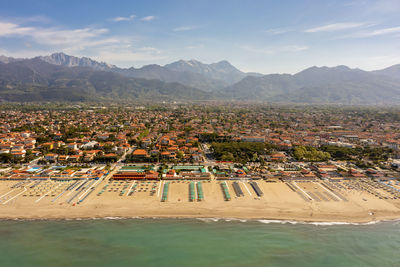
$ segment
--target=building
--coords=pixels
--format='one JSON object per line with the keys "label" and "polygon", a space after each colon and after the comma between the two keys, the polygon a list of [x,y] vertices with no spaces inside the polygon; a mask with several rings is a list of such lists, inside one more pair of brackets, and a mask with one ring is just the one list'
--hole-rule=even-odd
{"label": "building", "polygon": [[265,142],[265,137],[259,136],[241,136],[240,139],[241,141],[246,142]]}

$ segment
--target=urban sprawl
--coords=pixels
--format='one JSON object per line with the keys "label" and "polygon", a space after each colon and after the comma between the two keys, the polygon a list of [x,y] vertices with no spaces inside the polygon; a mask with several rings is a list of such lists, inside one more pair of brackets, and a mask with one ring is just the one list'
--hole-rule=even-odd
{"label": "urban sprawl", "polygon": [[91,104],[4,105],[0,110],[0,204],[4,217],[49,218],[115,216],[210,217],[269,218],[313,220],[321,221],[328,220],[365,221],[400,217],[400,111],[395,108],[312,106],[285,106],[242,103],[163,103],[150,105],[129,104],[125,106]]}

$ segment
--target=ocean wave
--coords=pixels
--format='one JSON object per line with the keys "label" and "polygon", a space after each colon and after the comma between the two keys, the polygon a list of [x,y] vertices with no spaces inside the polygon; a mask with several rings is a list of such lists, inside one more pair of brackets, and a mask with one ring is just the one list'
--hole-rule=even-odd
{"label": "ocean wave", "polygon": [[227,219],[223,219],[227,222],[235,221],[242,222],[247,222],[247,220],[245,219],[231,218],[225,218]]}
{"label": "ocean wave", "polygon": [[195,218],[198,220],[209,223],[210,222],[217,222],[221,220],[223,218]]}
{"label": "ocean wave", "polygon": [[302,222],[298,221],[284,220],[256,220],[259,222],[265,224],[273,224],[271,223],[280,224],[297,224]]}
{"label": "ocean wave", "polygon": [[[99,219],[108,220],[117,220],[128,219],[125,217],[117,217],[107,216],[109,217],[104,217]],[[134,218],[133,218],[131,219],[136,219]]]}
{"label": "ocean wave", "polygon": [[347,225],[373,225],[381,222],[383,221],[372,221],[363,223],[343,222],[310,222],[302,221],[282,220],[257,220],[258,222],[266,224],[274,223],[279,224],[302,224],[320,226],[328,226]]}
{"label": "ocean wave", "polygon": [[264,224],[286,224],[295,225],[300,224],[304,225],[327,226],[353,225],[372,225],[385,222],[396,222],[400,223],[400,220],[380,220],[367,222],[363,223],[345,222],[314,222],[290,220],[265,219],[252,220],[248,220],[236,218],[217,218],[213,217],[215,218],[196,218],[197,220],[202,221],[208,223],[213,223],[222,221],[227,222],[258,222]]}
{"label": "ocean wave", "polygon": [[248,219],[234,218],[212,217],[201,217],[195,218],[175,217],[142,217],[138,216],[136,217],[132,217],[104,216],[106,217],[78,218],[8,218],[0,219],[0,221],[79,221],[102,220],[144,220],[148,219],[153,220],[167,220],[171,219],[180,220],[198,220],[206,223],[229,222],[236,222],[247,223],[256,222],[264,224],[286,224],[295,225],[299,224],[304,225],[327,226],[354,225],[358,226],[373,225],[381,223],[389,223],[400,224],[400,219],[392,220],[379,220],[362,223],[346,222],[320,222],[288,220],[268,219]]}

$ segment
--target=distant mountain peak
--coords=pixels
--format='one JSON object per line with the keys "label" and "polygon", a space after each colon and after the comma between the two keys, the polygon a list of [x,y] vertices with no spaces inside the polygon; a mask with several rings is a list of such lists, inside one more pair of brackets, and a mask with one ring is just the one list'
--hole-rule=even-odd
{"label": "distant mountain peak", "polygon": [[319,66],[313,66],[303,70],[296,74],[296,75],[308,73],[313,73],[330,72],[334,72],[341,71],[339,72],[360,71],[362,70],[358,69],[352,69],[347,66],[343,65],[339,65],[334,67],[323,66],[317,67]]}
{"label": "distant mountain peak", "polygon": [[236,68],[226,60],[223,60],[215,63],[207,64],[201,62],[193,59],[189,60],[181,60],[165,65],[164,67],[170,70],[178,72],[190,72],[199,74],[203,75],[208,78],[220,80],[228,84],[232,84],[240,80],[249,75],[258,75],[256,74],[248,74],[241,71]]}
{"label": "distant mountain peak", "polygon": [[396,79],[400,80],[400,64],[398,64],[385,68],[385,69],[373,71],[373,73],[390,77]]}
{"label": "distant mountain peak", "polygon": [[232,66],[233,68],[233,66],[229,61],[225,60],[222,60],[216,63],[214,63],[212,64],[219,65]]}
{"label": "distant mountain peak", "polygon": [[7,64],[8,63],[17,61],[22,60],[22,59],[10,57],[4,56],[5,55],[0,55],[0,62]]}
{"label": "distant mountain peak", "polygon": [[114,68],[116,68],[116,66],[103,62],[98,62],[87,57],[77,57],[68,55],[63,52],[57,52],[47,56],[43,56],[37,57],[44,61],[51,64],[70,67],[88,67],[92,68],[96,70],[108,70]]}

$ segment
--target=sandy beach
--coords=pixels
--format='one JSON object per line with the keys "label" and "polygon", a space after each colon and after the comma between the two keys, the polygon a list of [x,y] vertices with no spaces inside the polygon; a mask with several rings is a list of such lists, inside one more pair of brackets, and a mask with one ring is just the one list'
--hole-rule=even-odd
{"label": "sandy beach", "polygon": [[[189,181],[169,181],[168,201],[161,202],[163,186],[167,181],[155,181],[149,182],[127,181],[120,182],[104,180],[96,184],[96,189],[81,202],[79,200],[89,189],[81,191],[67,190],[75,181],[43,181],[37,187],[36,191],[30,188],[32,181],[18,188],[11,188],[17,181],[0,181],[0,219],[63,219],[117,217],[132,217],[215,218],[263,219],[323,222],[365,222],[396,219],[400,218],[400,199],[381,199],[366,192],[358,190],[344,190],[340,191],[341,200],[322,196],[326,190],[319,182],[295,182],[296,187],[303,192],[314,196],[313,200],[306,200],[287,186],[285,182],[266,182],[261,180],[256,182],[263,194],[260,198],[248,182],[238,182],[243,192],[243,196],[237,198],[231,181],[205,181],[201,182],[204,194],[204,201],[189,201]],[[220,182],[227,184],[231,200],[225,201]],[[77,195],[71,202],[72,195]],[[155,192],[150,193],[153,187]]]}

